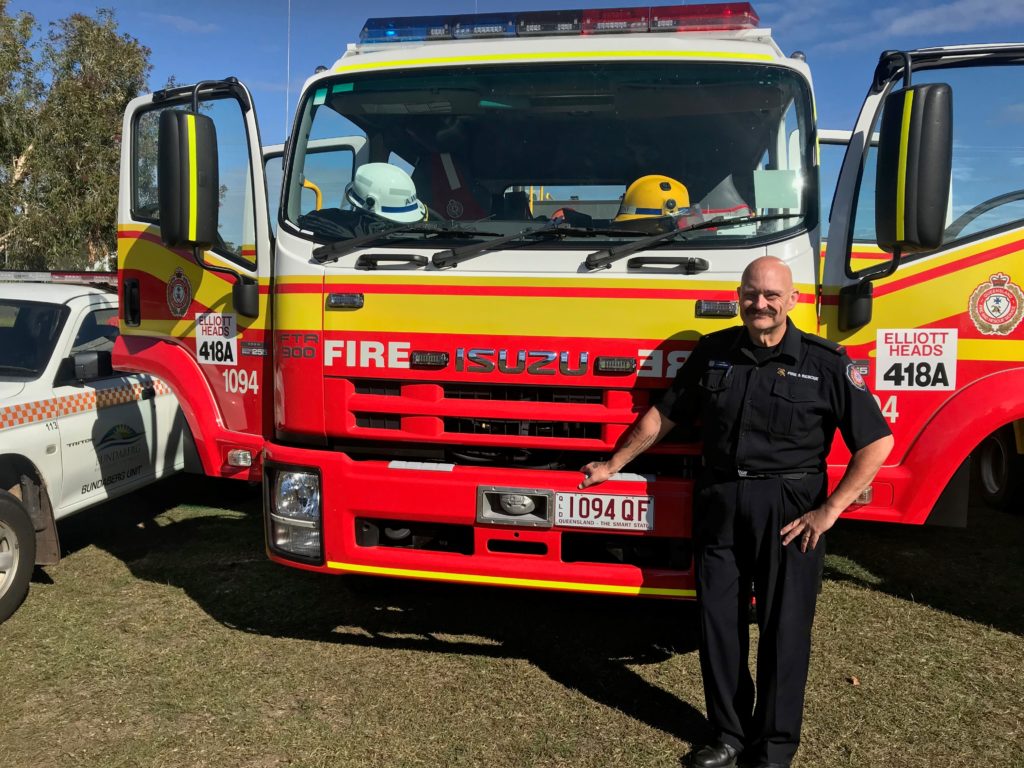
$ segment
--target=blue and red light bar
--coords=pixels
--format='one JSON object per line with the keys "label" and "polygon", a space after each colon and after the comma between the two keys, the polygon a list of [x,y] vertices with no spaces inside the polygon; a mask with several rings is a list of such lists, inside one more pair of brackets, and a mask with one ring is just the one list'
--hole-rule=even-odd
{"label": "blue and red light bar", "polygon": [[582,10],[566,10],[391,18],[372,18],[367,20],[360,34],[360,44],[374,44],[438,40],[645,32],[698,32],[752,29],[759,25],[759,16],[749,2],[730,2],[709,4]]}

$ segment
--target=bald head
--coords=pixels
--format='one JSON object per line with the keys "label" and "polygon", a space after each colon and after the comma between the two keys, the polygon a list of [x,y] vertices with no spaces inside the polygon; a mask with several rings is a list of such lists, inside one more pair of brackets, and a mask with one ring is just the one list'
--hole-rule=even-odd
{"label": "bald head", "polygon": [[738,290],[742,320],[754,342],[762,346],[773,346],[780,342],[785,332],[787,314],[796,305],[799,293],[794,289],[791,270],[785,262],[773,256],[765,256],[754,260],[744,270]]}
{"label": "bald head", "polygon": [[792,273],[788,265],[779,258],[772,256],[763,256],[754,260],[744,269],[741,279],[741,286],[748,283],[752,280],[758,280],[769,279],[783,282],[786,290],[793,290]]}

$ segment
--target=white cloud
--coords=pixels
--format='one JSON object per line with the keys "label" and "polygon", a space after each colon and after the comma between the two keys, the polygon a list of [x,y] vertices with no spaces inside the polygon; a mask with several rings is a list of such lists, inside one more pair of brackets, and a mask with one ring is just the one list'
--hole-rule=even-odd
{"label": "white cloud", "polygon": [[930,34],[939,34],[951,32],[962,33],[978,29],[1024,23],[1024,2],[1003,0],[955,0],[951,2],[906,12],[890,9],[875,13],[876,19],[888,21],[882,32],[886,35],[919,34],[925,29]]}
{"label": "white cloud", "polygon": [[997,116],[1000,122],[1017,123],[1024,123],[1024,103],[1017,103],[1008,105],[999,111]]}
{"label": "white cloud", "polygon": [[[797,38],[808,52],[849,51],[868,48],[899,47],[908,38],[939,35],[960,37],[984,30],[1014,30],[1024,23],[1024,3],[1019,0],[952,0],[931,5],[927,0],[894,0],[855,4],[838,0],[774,0],[769,4],[758,4],[763,25],[771,26],[781,40]],[[951,42],[940,38],[934,42]]]}
{"label": "white cloud", "polygon": [[190,34],[207,35],[219,31],[219,27],[215,24],[211,23],[203,23],[196,20],[181,16],[165,14],[160,14],[155,17],[158,22],[172,27],[183,33]]}
{"label": "white cloud", "polygon": [[[258,90],[266,92],[275,92],[284,93],[288,90],[284,81],[274,81],[246,79],[245,83],[247,87],[254,91]],[[301,82],[292,88],[292,92],[298,92],[301,88]]]}

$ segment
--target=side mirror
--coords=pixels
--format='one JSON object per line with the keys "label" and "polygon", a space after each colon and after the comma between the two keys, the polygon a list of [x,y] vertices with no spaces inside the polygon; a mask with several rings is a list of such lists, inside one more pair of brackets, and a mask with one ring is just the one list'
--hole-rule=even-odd
{"label": "side mirror", "polygon": [[838,326],[840,330],[847,331],[862,327],[870,322],[872,315],[872,307],[873,285],[870,280],[864,280],[841,287],[839,292],[838,315]]}
{"label": "side mirror", "polygon": [[900,254],[934,249],[941,245],[945,226],[951,171],[952,139],[952,93],[949,84],[919,84],[893,92],[886,98],[880,130],[875,201],[876,232],[879,247],[887,251]]}
{"label": "side mirror", "polygon": [[877,242],[880,248],[893,254],[890,261],[860,270],[855,275],[857,282],[840,289],[838,327],[843,331],[853,330],[870,323],[872,312],[872,281],[892,275],[898,269],[902,254],[936,249],[943,243],[951,174],[952,142],[952,91],[947,83],[917,85],[895,91],[886,98],[879,133],[875,196],[875,222]]}
{"label": "side mirror", "polygon": [[244,317],[257,318],[259,314],[259,287],[257,281],[245,276],[240,275],[232,287],[232,299],[235,310]]}
{"label": "side mirror", "polygon": [[76,353],[72,357],[74,368],[74,379],[80,382],[89,381],[114,375],[113,374],[111,351],[85,351]]}
{"label": "side mirror", "polygon": [[165,245],[204,248],[218,242],[219,180],[216,130],[213,120],[209,117],[195,112],[167,109],[160,116],[158,140],[158,178],[161,236]]}

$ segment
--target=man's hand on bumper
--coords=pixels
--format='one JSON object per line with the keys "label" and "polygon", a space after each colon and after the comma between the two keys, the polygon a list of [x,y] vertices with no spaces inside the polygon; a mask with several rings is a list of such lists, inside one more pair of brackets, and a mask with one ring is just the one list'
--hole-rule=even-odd
{"label": "man's hand on bumper", "polygon": [[577,486],[581,490],[604,482],[610,478],[614,473],[607,462],[601,461],[591,462],[580,469],[585,479]]}

